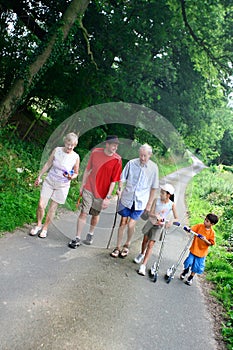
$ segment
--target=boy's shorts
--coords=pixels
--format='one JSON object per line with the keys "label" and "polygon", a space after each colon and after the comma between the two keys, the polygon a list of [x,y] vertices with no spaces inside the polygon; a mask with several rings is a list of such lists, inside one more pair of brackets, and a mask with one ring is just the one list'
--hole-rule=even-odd
{"label": "boy's shorts", "polygon": [[201,274],[204,272],[205,266],[205,261],[206,257],[198,257],[194,255],[190,252],[188,256],[185,260],[184,263],[184,267],[185,269],[189,267],[191,267],[191,272],[198,273],[196,274]]}
{"label": "boy's shorts", "polygon": [[134,202],[131,208],[129,208],[125,207],[120,201],[118,208],[118,214],[122,216],[123,217],[129,217],[136,221],[137,220],[139,219],[141,215],[144,211],[145,210],[137,210],[133,209],[135,208]]}
{"label": "boy's shorts", "polygon": [[158,225],[153,225],[149,219],[145,224],[142,229],[142,233],[147,236],[148,236],[149,240],[155,241],[157,240],[161,240],[161,235],[163,227],[162,227]]}
{"label": "boy's shorts", "polygon": [[46,207],[48,203],[49,199],[51,199],[55,202],[59,204],[64,204],[66,200],[69,190],[70,186],[70,182],[65,183],[56,181],[54,181],[47,176],[43,182],[42,188],[41,190],[40,197],[43,201],[44,206]]}
{"label": "boy's shorts", "polygon": [[100,213],[102,209],[102,204],[103,200],[100,198],[95,198],[91,192],[85,189],[83,189],[82,196],[82,202],[80,206],[81,211],[84,213],[89,214],[94,216],[98,216]]}

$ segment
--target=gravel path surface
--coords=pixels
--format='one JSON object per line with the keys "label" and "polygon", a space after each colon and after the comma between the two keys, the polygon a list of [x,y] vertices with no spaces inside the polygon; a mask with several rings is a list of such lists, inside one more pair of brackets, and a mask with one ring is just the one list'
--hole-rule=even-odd
{"label": "gravel path surface", "polygon": [[[1,276],[0,321],[1,350],[35,350],[39,349],[54,350],[145,350],[188,350],[218,350],[218,345],[215,338],[212,318],[205,304],[205,299],[200,287],[201,279],[197,277],[191,288],[178,279],[183,266],[180,266],[174,279],[168,285],[163,278],[168,267],[176,261],[188,238],[182,228],[172,228],[167,235],[165,250],[157,282],[153,283],[148,276],[143,277],[137,274],[137,266],[132,260],[139,251],[142,237],[141,228],[144,222],[139,220],[129,255],[126,259],[113,259],[109,254],[116,243],[116,229],[111,244],[111,249],[107,250],[106,247],[111,230],[116,202],[113,200],[110,208],[102,214],[92,247],[83,245],[75,250],[69,249],[66,244],[74,237],[77,213],[63,212],[50,228],[47,239],[28,236],[29,228],[25,227],[11,234],[6,234],[0,241]],[[177,198],[177,206],[182,224],[187,222],[184,199],[184,193],[187,182],[202,168],[201,164],[197,163],[190,167],[173,174],[169,178],[176,188]],[[154,262],[158,253],[160,243],[157,242],[150,263]]]}

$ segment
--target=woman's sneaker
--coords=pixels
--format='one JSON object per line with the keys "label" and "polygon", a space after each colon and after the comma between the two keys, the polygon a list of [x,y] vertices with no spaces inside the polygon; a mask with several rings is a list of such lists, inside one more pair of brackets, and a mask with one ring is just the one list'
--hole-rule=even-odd
{"label": "woman's sneaker", "polygon": [[76,238],[69,242],[68,246],[71,248],[76,249],[79,245],[80,247],[81,242],[79,237],[76,237]]}
{"label": "woman's sneaker", "polygon": [[144,257],[144,256],[145,255],[140,253],[136,258],[135,256],[134,262],[138,264],[139,264],[143,261]]}
{"label": "woman's sneaker", "polygon": [[34,236],[36,236],[42,229],[42,227],[38,226],[34,226],[36,227],[32,228],[29,234],[29,235]]}

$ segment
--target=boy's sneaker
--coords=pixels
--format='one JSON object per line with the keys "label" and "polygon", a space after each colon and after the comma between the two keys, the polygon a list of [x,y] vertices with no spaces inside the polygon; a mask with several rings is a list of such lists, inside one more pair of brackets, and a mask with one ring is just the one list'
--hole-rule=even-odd
{"label": "boy's sneaker", "polygon": [[138,254],[138,255],[139,256],[135,257],[134,262],[138,264],[140,264],[144,258],[144,254],[140,254],[142,253]]}
{"label": "boy's sneaker", "polygon": [[80,247],[81,241],[80,243],[80,239],[81,238],[77,237],[76,238],[69,242],[68,246],[71,248],[76,249],[79,245]]}
{"label": "boy's sneaker", "polygon": [[138,271],[139,274],[145,276],[146,272],[146,265],[142,264],[141,266],[140,264],[140,267]]}
{"label": "boy's sneaker", "polygon": [[185,276],[182,272],[180,275],[180,279],[183,280],[184,280]]}
{"label": "boy's sneaker", "polygon": [[191,286],[193,281],[193,279],[189,280],[188,278],[185,282],[185,284]]}
{"label": "boy's sneaker", "polygon": [[93,242],[93,234],[88,233],[85,240],[83,242],[87,245],[91,245]]}

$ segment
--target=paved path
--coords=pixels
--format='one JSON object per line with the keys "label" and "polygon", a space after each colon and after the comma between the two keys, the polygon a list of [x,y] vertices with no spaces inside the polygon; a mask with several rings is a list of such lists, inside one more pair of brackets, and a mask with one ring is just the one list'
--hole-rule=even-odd
{"label": "paved path", "polygon": [[[161,272],[155,284],[147,277],[139,276],[136,271],[137,265],[132,262],[139,250],[142,237],[140,229],[144,222],[139,221],[128,259],[114,259],[109,256],[110,251],[106,247],[111,229],[116,204],[113,200],[110,209],[102,214],[93,246],[88,247],[84,245],[73,251],[67,247],[68,240],[74,236],[77,214],[65,213],[55,221],[49,232],[48,238],[44,240],[28,236],[28,229],[19,230],[0,239],[0,261],[1,265],[0,296],[0,350],[35,350],[39,349],[54,350],[157,350],[217,350],[212,329],[212,322],[205,306],[198,279],[198,277],[191,288],[178,279],[182,266],[170,284],[165,283],[163,276],[169,266],[176,261],[187,240],[185,232],[181,229],[171,230],[167,237],[164,255],[161,265]],[[195,173],[199,171],[201,164],[197,164],[193,167],[183,169],[171,175],[170,180],[175,185],[178,196],[177,205],[181,221],[185,224],[187,219],[183,197],[186,184]],[[150,263],[154,262],[160,243],[156,244]],[[116,232],[114,232],[111,248],[115,246]]]}

